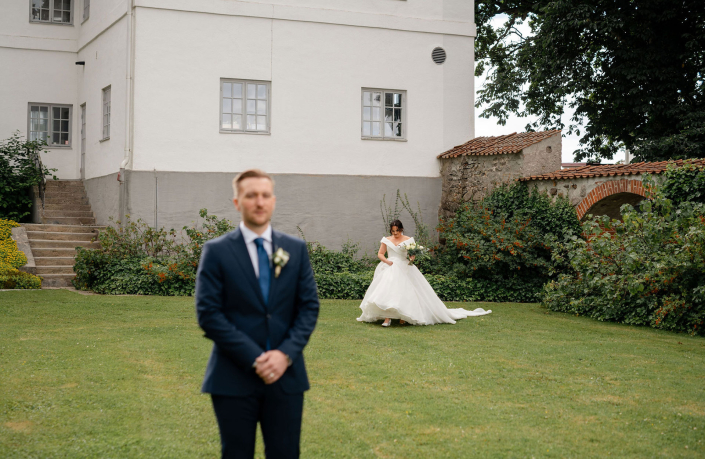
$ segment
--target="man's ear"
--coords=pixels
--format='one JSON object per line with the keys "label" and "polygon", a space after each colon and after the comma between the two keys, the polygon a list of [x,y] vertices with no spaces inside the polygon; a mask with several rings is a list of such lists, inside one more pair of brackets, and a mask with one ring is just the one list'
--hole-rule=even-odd
{"label": "man's ear", "polygon": [[239,204],[237,197],[236,197],[234,198],[233,199],[233,203],[235,207],[238,211],[239,213],[240,209]]}

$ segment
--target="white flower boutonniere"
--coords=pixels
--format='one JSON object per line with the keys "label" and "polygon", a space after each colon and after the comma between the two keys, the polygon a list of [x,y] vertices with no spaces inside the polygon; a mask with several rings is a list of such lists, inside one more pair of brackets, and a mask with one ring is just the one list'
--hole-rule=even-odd
{"label": "white flower boutonniere", "polygon": [[281,248],[278,248],[274,254],[272,260],[275,267],[275,278],[278,278],[281,272],[281,269],[289,262],[290,254]]}

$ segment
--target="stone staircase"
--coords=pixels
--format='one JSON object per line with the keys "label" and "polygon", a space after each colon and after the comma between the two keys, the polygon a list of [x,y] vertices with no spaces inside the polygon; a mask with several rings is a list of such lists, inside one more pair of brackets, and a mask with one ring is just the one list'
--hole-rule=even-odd
{"label": "stone staircase", "polygon": [[91,242],[98,237],[98,231],[105,227],[97,226],[81,180],[60,180],[58,181],[47,181],[45,194],[44,209],[40,212],[42,224],[24,224],[36,266],[36,274],[43,278],[42,287],[72,287],[71,281],[75,276],[73,269],[77,247],[99,248],[99,242]]}

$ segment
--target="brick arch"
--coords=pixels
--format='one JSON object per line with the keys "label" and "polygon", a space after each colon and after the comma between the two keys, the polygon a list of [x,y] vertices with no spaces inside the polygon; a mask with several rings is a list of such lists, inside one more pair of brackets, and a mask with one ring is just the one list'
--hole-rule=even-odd
{"label": "brick arch", "polygon": [[629,193],[645,197],[646,191],[641,180],[634,180],[622,179],[604,182],[594,189],[580,202],[576,208],[578,218],[582,219],[587,213],[593,205],[609,196],[621,193]]}

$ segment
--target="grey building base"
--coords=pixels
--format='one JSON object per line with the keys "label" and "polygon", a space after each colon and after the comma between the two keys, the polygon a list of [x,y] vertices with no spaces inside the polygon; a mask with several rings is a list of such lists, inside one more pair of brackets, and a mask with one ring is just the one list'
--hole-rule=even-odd
{"label": "grey building base", "polygon": [[[438,207],[441,195],[441,179],[428,177],[363,176],[329,175],[273,174],[276,185],[275,191],[277,202],[272,224],[274,228],[289,234],[298,235],[297,227],[301,228],[307,240],[316,241],[331,249],[337,249],[349,239],[360,244],[362,252],[377,253],[380,238],[388,234],[383,225],[380,202],[385,194],[387,203],[393,206],[397,189],[407,194],[412,206],[420,205],[423,220],[433,236],[438,220]],[[110,216],[118,221],[120,187],[124,185],[125,212],[135,219],[140,218],[150,225],[178,230],[199,220],[198,209],[207,208],[209,213],[238,223],[240,218],[232,203],[233,192],[231,183],[236,173],[200,172],[172,172],[126,171],[124,184],[117,181],[117,174],[86,180],[85,187],[98,225],[106,225]],[[415,233],[413,221],[408,214],[402,212],[401,219],[409,236]]]}

